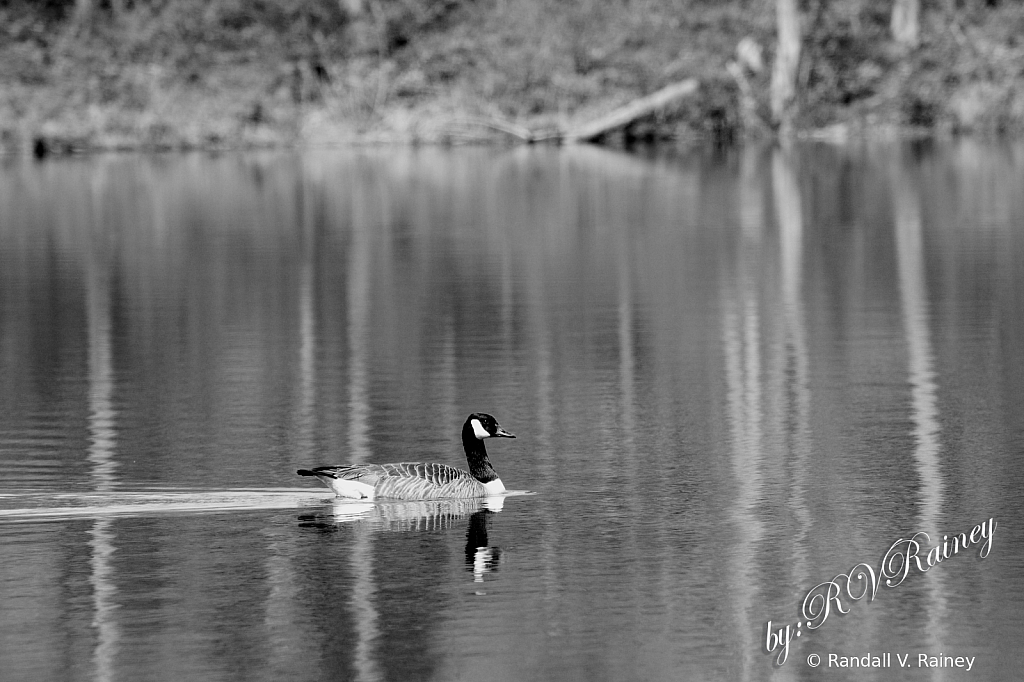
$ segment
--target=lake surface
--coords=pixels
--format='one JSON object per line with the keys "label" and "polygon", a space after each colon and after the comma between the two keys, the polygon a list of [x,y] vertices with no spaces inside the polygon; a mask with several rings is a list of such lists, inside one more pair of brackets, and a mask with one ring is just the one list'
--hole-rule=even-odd
{"label": "lake surface", "polygon": [[[630,154],[593,148],[385,149],[227,155],[113,155],[45,162],[0,160],[0,679],[21,681],[420,680],[1014,680],[1024,664],[1024,146],[963,141]],[[421,460],[466,466],[458,434],[467,414],[488,411],[518,438],[489,443],[490,457],[509,490],[533,492],[486,500],[363,503],[339,501],[295,469],[324,464]],[[886,653],[891,667],[838,668],[863,662]]]}

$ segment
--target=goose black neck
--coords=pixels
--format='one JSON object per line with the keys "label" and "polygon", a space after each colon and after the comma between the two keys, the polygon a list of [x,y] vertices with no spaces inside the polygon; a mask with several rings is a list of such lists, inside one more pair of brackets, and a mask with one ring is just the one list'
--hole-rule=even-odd
{"label": "goose black neck", "polygon": [[468,420],[463,427],[462,439],[471,475],[479,481],[485,483],[498,479],[498,475],[490,464],[483,440],[476,437],[472,426]]}

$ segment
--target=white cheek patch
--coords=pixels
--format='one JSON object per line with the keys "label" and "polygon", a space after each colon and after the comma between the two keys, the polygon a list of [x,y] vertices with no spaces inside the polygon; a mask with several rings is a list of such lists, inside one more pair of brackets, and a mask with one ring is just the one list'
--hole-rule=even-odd
{"label": "white cheek patch", "polygon": [[474,431],[474,435],[479,439],[484,439],[490,437],[491,435],[482,425],[480,421],[476,419],[470,420]]}
{"label": "white cheek patch", "polygon": [[474,577],[474,582],[484,582],[483,574],[489,571],[488,564],[492,561],[493,553],[491,549],[487,547],[476,548],[474,559],[474,565],[473,569]]}

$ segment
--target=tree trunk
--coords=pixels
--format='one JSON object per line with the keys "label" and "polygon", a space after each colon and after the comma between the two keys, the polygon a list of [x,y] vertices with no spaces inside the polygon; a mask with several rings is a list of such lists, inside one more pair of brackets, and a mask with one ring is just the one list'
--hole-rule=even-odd
{"label": "tree trunk", "polygon": [[918,46],[920,27],[920,0],[894,0],[890,26],[893,38],[899,44],[912,48]]}
{"label": "tree trunk", "polygon": [[365,10],[364,0],[339,0],[340,5],[350,16],[355,17],[362,15]]}
{"label": "tree trunk", "polygon": [[94,4],[93,0],[75,0],[74,8],[73,25],[76,31],[81,32],[91,26],[92,17],[94,9]]}
{"label": "tree trunk", "polygon": [[801,45],[800,27],[796,0],[776,0],[777,18],[777,47],[771,82],[771,103],[773,122],[785,136],[791,131],[794,114],[794,106]]}

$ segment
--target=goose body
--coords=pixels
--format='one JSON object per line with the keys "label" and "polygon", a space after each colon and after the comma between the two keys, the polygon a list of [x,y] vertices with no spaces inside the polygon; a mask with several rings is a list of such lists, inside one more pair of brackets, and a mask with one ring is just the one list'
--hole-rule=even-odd
{"label": "goose body", "polygon": [[467,418],[462,430],[462,439],[470,471],[435,463],[407,462],[383,464],[363,464],[317,467],[311,470],[299,469],[298,475],[315,477],[342,497],[357,499],[435,500],[435,499],[484,497],[501,493],[506,489],[489,461],[483,440],[492,437],[514,438],[515,436],[501,428],[492,416],[484,413],[473,413]]}

